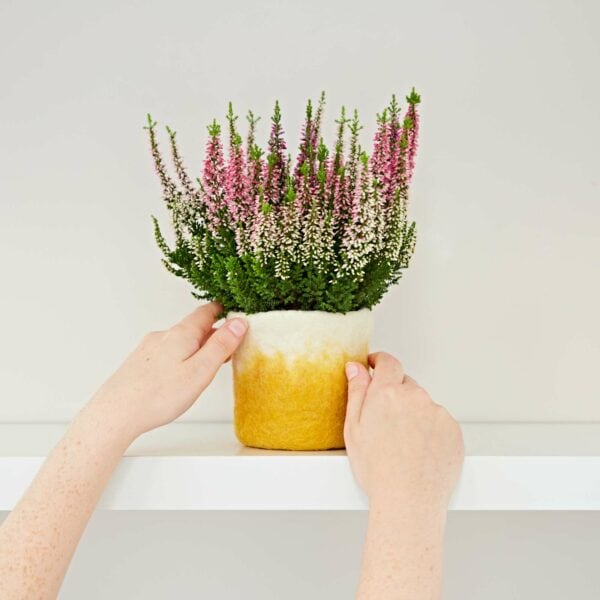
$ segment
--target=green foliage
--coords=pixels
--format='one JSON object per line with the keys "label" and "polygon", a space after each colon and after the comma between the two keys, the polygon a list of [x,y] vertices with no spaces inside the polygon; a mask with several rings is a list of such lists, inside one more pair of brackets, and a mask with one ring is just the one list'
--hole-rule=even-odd
{"label": "green foliage", "polygon": [[[273,310],[317,310],[342,313],[371,307],[379,303],[390,286],[398,282],[413,253],[416,236],[415,222],[406,226],[402,234],[403,240],[398,258],[391,260],[383,255],[372,257],[365,269],[365,276],[361,281],[348,274],[342,274],[317,269],[314,265],[293,264],[286,278],[282,279],[276,275],[275,262],[249,253],[242,256],[236,254],[233,240],[218,242],[209,234],[202,238],[195,238],[192,242],[180,241],[173,251],[165,241],[157,220],[153,218],[157,244],[164,255],[163,263],[170,272],[189,281],[196,290],[195,297],[202,299],[217,300],[223,304],[226,313],[232,310],[240,311],[248,314]],[[202,254],[205,260],[199,264],[193,247],[194,243],[204,246]]]}

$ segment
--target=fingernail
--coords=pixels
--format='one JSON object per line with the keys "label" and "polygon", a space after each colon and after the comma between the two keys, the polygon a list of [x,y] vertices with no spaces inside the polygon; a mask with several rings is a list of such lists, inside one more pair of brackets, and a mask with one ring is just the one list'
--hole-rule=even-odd
{"label": "fingernail", "polygon": [[227,326],[233,334],[238,337],[242,337],[245,333],[247,329],[247,324],[243,319],[236,318],[228,321]]}
{"label": "fingernail", "polygon": [[358,374],[358,366],[354,363],[348,362],[345,367],[347,379],[350,381],[352,379]]}

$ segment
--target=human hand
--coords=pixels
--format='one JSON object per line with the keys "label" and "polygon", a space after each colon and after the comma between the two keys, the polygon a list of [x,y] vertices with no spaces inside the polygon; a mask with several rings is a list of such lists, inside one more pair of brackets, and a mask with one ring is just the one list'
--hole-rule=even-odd
{"label": "human hand", "polygon": [[372,377],[361,363],[348,363],[346,370],[348,379],[348,401],[344,435],[349,459],[357,482],[369,496],[370,502],[420,505],[445,510],[460,473],[464,455],[464,448],[460,427],[445,408],[433,402],[426,391],[411,378],[405,375],[401,363],[387,353],[375,353],[368,358],[373,370]]}
{"label": "human hand", "polygon": [[209,384],[222,364],[227,361],[242,341],[247,329],[247,322],[238,318],[229,320],[221,328],[214,328],[214,322],[223,309],[218,303],[213,302],[200,307],[168,330],[149,333],[115,373],[105,382],[89,404],[91,408],[98,410],[120,428],[126,428],[132,439],[144,432],[172,421],[188,410],[198,397]]}
{"label": "human hand", "polygon": [[0,597],[5,598],[31,598],[34,590],[37,598],[55,598],[74,551],[87,522],[109,478],[129,444],[141,433],[171,421],[188,409],[213,378],[219,368],[231,355],[243,339],[248,326],[243,319],[231,319],[218,329],[214,328],[215,320],[222,310],[220,305],[211,303],[199,308],[168,330],[148,334],[117,371],[106,382],[73,421],[36,476],[27,492],[0,528]]}

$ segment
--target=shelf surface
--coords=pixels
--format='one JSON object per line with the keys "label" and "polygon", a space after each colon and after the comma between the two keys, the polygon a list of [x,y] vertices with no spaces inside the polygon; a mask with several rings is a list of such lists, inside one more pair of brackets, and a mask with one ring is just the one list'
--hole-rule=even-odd
{"label": "shelf surface", "polygon": [[[121,461],[99,504],[100,509],[125,510],[363,510],[367,508],[366,498],[356,486],[344,451],[314,452],[278,452],[244,448],[235,438],[231,424],[175,423],[146,434],[134,443]],[[461,478],[451,504],[452,510],[600,510],[600,424],[536,424],[462,423],[467,455]],[[0,510],[10,510],[24,492],[48,453],[64,432],[65,424],[2,424],[0,428]]]}

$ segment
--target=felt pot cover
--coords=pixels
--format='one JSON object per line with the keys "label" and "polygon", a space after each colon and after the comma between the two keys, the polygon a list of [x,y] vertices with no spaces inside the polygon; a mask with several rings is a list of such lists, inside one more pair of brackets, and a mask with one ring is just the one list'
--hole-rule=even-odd
{"label": "felt pot cover", "polygon": [[343,314],[314,311],[276,311],[251,314],[231,313],[230,317],[241,316],[249,322],[249,330],[242,344],[233,357],[235,405],[235,432],[241,443],[252,447],[289,450],[322,450],[344,447],[343,429],[347,396],[347,386],[344,368],[347,361],[358,361],[366,364],[372,324],[371,310],[364,310]]}

